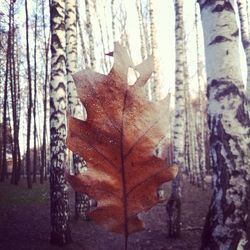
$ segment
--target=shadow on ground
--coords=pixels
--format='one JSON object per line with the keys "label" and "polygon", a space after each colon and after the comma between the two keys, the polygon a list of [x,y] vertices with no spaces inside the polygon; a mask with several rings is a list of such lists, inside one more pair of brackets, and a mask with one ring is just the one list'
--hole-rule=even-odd
{"label": "shadow on ground", "polygon": [[[61,249],[63,248],[50,245],[49,240],[50,225],[49,216],[49,209],[48,184],[42,185],[37,184],[33,190],[27,190],[23,184],[17,187],[2,183],[0,185],[0,249],[5,250],[44,250]],[[183,222],[182,229],[182,237],[179,239],[169,239],[167,236],[167,219],[165,209],[165,202],[156,206],[149,211],[140,215],[144,220],[146,227],[144,231],[133,234],[129,237],[129,250],[198,250],[200,245],[200,240],[202,229],[204,223],[210,200],[211,192],[210,188],[204,191],[190,184],[184,179],[183,186],[183,208],[182,217]],[[65,250],[123,250],[123,237],[117,234],[106,232],[92,221],[77,221],[71,219],[73,243],[64,247]],[[73,206],[73,191],[70,199],[71,207],[71,211],[74,211]],[[169,193],[171,183],[165,186],[166,193]]]}

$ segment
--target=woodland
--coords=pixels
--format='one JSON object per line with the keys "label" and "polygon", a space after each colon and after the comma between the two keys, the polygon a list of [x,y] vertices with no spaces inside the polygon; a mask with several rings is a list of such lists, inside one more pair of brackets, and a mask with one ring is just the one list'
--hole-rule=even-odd
{"label": "woodland", "polygon": [[154,0],[48,0],[0,0],[0,249],[69,249],[106,250],[110,249],[137,250],[197,249],[204,250],[250,250],[250,11],[248,0],[176,0],[170,1]]}

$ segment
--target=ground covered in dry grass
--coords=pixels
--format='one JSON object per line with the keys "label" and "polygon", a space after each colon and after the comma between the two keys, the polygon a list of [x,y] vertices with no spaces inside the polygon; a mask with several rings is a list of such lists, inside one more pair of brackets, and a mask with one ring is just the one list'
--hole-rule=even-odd
{"label": "ground covered in dry grass", "polygon": [[[43,250],[62,249],[49,244],[50,223],[49,218],[49,193],[48,184],[41,185],[37,183],[32,190],[27,190],[23,182],[18,186],[11,185],[7,183],[0,183],[0,249],[7,250]],[[179,239],[168,239],[167,234],[165,203],[160,204],[153,208],[149,211],[140,215],[143,219],[146,225],[146,230],[133,234],[129,238],[129,250],[194,250],[199,249],[202,229],[210,201],[211,193],[210,187],[204,191],[188,183],[185,179],[183,182],[183,193],[182,217],[183,221],[182,230],[182,237]],[[73,243],[62,248],[68,250],[123,250],[123,237],[113,233],[108,233],[98,226],[92,221],[84,221],[80,220],[76,221],[72,218],[71,222]],[[71,195],[70,203],[73,214],[73,195]],[[170,191],[169,184],[165,188],[168,193]]]}

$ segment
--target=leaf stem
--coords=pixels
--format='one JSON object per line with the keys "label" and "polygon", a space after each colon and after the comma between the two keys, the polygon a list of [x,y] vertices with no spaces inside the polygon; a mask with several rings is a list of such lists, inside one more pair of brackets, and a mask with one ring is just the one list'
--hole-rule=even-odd
{"label": "leaf stem", "polygon": [[[123,120],[122,118],[121,133],[121,142],[120,146],[121,162],[122,181],[123,191],[124,210],[124,234],[125,240],[124,245],[124,249],[127,250],[128,231],[128,224],[127,205],[127,196],[126,179],[125,174],[124,155],[124,147],[123,143],[124,131],[123,124]],[[124,99],[123,114],[121,115],[124,115],[125,108],[127,96],[127,90]]]}

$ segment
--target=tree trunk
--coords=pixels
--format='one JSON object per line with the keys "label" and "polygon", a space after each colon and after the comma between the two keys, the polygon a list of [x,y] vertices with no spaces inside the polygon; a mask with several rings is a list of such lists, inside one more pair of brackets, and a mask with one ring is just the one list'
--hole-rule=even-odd
{"label": "tree trunk", "polygon": [[157,50],[158,44],[157,46],[157,41],[156,36],[157,38],[156,30],[155,17],[155,9],[154,2],[153,0],[149,0],[149,9],[150,19],[151,39],[152,53],[154,65],[154,77],[152,83],[151,90],[152,88],[152,99],[155,100],[160,100],[161,98],[161,84],[159,70],[158,52]]}
{"label": "tree trunk", "polygon": [[115,22],[116,24],[115,19],[116,15],[115,14],[115,3],[114,5],[115,0],[111,0],[111,12],[112,26],[112,30],[113,42],[117,41],[116,40],[116,29]]}
{"label": "tree trunk", "polygon": [[7,117],[8,97],[8,90],[9,70],[10,58],[9,56],[11,52],[11,5],[9,7],[9,22],[8,26],[9,26],[8,34],[6,58],[6,63],[5,70],[6,68],[5,75],[4,92],[3,101],[4,99],[3,108],[3,117],[2,140],[2,156],[1,169],[1,173],[0,180],[3,182],[5,180],[7,173],[7,160],[6,156],[7,150]]}
{"label": "tree trunk", "polygon": [[245,0],[237,0],[238,7],[239,11],[240,22],[241,38],[244,50],[245,50],[246,57],[247,63],[247,80],[246,93],[248,98],[250,99],[250,32],[248,16],[248,10],[247,1]]}
{"label": "tree trunk", "polygon": [[197,67],[198,89],[198,111],[197,116],[198,114],[197,123],[197,129],[199,132],[198,136],[199,158],[199,164],[201,175],[202,184],[202,188],[205,189],[206,187],[205,181],[206,171],[206,165],[205,144],[205,112],[206,99],[201,88],[203,76],[203,66],[204,64],[201,58],[199,40],[200,42],[199,31],[200,19],[199,8],[198,4],[196,4],[195,13],[195,17],[196,39],[197,61]]}
{"label": "tree trunk", "polygon": [[85,4],[86,18],[86,29],[89,39],[89,45],[90,63],[91,69],[95,69],[96,65],[95,50],[95,46],[93,34],[93,29],[91,21],[91,9],[92,9],[90,5],[91,1],[87,0],[85,0]]}
{"label": "tree trunk", "polygon": [[11,179],[11,183],[17,185],[19,180],[18,175],[19,170],[18,161],[18,142],[19,140],[18,135],[17,118],[18,120],[17,113],[17,86],[16,69],[15,48],[15,31],[14,10],[14,5],[12,2],[10,3],[12,24],[11,31],[11,48],[9,57],[10,57],[9,69],[10,73],[10,85],[12,114],[13,128],[13,134],[12,155],[12,159],[13,165]]}
{"label": "tree trunk", "polygon": [[[66,43],[67,61],[66,65],[67,71],[67,81],[68,103],[69,113],[73,116],[81,120],[86,119],[86,115],[83,111],[83,108],[81,104],[77,94],[75,85],[73,81],[72,74],[76,73],[77,69],[77,49],[76,26],[76,2],[71,0],[66,0]],[[81,173],[86,166],[83,159],[74,153],[73,156],[70,160],[74,159],[73,160],[73,164],[73,168],[70,172],[73,174],[77,174]],[[76,214],[75,216],[77,219],[80,215],[87,219],[88,208],[85,212],[76,208],[81,207],[82,200],[78,198],[83,194],[76,194],[75,205],[76,209],[75,210]],[[87,204],[89,204],[88,199],[87,200]]]}
{"label": "tree trunk", "polygon": [[145,39],[145,35],[143,29],[143,20],[142,5],[141,0],[136,0],[136,4],[138,17],[139,24],[140,38],[140,42],[141,46],[140,47],[142,60],[145,60],[146,58],[146,54]]}
{"label": "tree trunk", "polygon": [[33,109],[33,122],[34,120],[33,137],[34,146],[33,150],[33,183],[36,183],[37,167],[38,164],[39,166],[37,159],[37,132],[36,119],[37,93],[37,2],[36,4],[35,25],[34,38],[34,89],[33,104],[34,102]]}
{"label": "tree trunk", "polygon": [[47,160],[47,146],[46,141],[47,121],[47,96],[48,72],[48,68],[49,60],[48,56],[49,50],[49,40],[46,36],[46,32],[45,13],[45,4],[43,1],[42,9],[43,29],[44,46],[45,56],[45,63],[44,82],[44,90],[43,109],[43,126],[42,143],[41,158],[40,177],[40,183],[43,184],[44,180],[45,170],[46,172]]}
{"label": "tree trunk", "polygon": [[236,249],[250,249],[250,191],[249,187],[250,183],[250,158],[249,154],[250,146],[250,121],[248,113],[249,104],[245,96],[240,63],[239,49],[240,43],[236,14],[236,1],[207,1],[203,0],[199,2],[201,10],[202,24],[203,24],[208,84],[208,124],[211,132],[210,137],[210,147],[212,158],[212,166],[214,171],[213,180],[213,194],[211,203],[203,232],[201,249]]}
{"label": "tree trunk", "polygon": [[29,39],[29,22],[28,9],[28,5],[27,0],[25,0],[25,4],[26,24],[26,55],[27,63],[28,83],[28,111],[27,116],[28,114],[27,121],[27,138],[26,157],[26,162],[27,180],[27,184],[28,188],[32,188],[31,173],[31,168],[30,149],[30,145],[31,125],[32,105],[32,84],[31,73],[30,58]]}
{"label": "tree trunk", "polygon": [[184,95],[184,70],[183,63],[184,59],[183,50],[183,29],[184,31],[183,22],[183,0],[176,0],[175,4],[176,16],[176,71],[175,94],[175,115],[173,137],[174,135],[173,142],[174,146],[173,157],[173,164],[179,165],[179,172],[177,176],[172,183],[172,193],[166,207],[168,216],[168,220],[169,234],[170,237],[179,237],[181,232],[181,187],[180,183],[181,179],[181,175],[180,173],[183,168],[184,164],[184,129],[185,113],[184,102],[185,104]]}
{"label": "tree trunk", "polygon": [[76,17],[79,30],[80,36],[81,45],[83,58],[84,58],[85,68],[89,68],[89,63],[86,47],[85,45],[82,27],[80,19],[79,9],[79,5],[78,1],[80,0],[77,0],[76,3]]}
{"label": "tree trunk", "polygon": [[57,0],[52,0],[50,8],[51,20],[51,31],[52,35],[51,40],[51,70],[50,93],[50,155],[51,159],[50,166],[50,187],[51,209],[51,244],[62,246],[71,242],[71,234],[69,224],[69,207],[67,191],[67,186],[64,177],[64,173],[67,161],[66,156],[66,148],[65,144],[66,136],[66,100],[65,71],[65,25],[64,20],[65,16],[65,5],[63,1]]}

